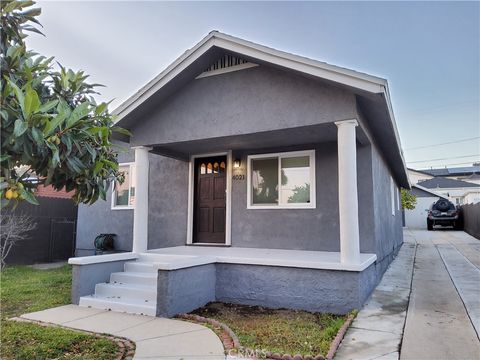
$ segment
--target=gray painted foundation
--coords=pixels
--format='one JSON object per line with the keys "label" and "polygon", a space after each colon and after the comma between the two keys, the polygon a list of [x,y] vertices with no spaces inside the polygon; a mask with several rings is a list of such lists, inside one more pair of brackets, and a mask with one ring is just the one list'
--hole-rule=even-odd
{"label": "gray painted foundation", "polygon": [[158,277],[157,316],[171,317],[177,314],[190,312],[212,301],[219,301],[238,304],[255,305],[271,308],[283,308],[296,309],[317,312],[326,312],[338,314],[344,314],[354,309],[360,309],[379,281],[375,264],[360,272],[309,269],[235,264],[212,264],[171,271],[159,270]]}
{"label": "gray painted foundation", "polygon": [[284,308],[305,310],[315,312],[325,312],[343,314],[361,307],[373,289],[376,284],[375,275],[375,264],[371,266],[362,272],[356,272],[259,266],[228,264],[217,264],[216,300],[225,302],[250,305],[257,305],[272,308]]}
{"label": "gray painted foundation", "polygon": [[216,273],[215,264],[198,266],[170,271],[164,270],[158,270],[157,307],[157,316],[171,317],[181,313],[187,313],[215,300],[215,295]]}

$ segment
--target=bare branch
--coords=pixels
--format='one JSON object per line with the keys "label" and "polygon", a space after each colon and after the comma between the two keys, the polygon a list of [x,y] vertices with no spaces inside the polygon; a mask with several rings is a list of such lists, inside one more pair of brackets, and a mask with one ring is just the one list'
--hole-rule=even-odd
{"label": "bare branch", "polygon": [[21,241],[27,239],[30,235],[29,233],[35,229],[37,225],[32,218],[24,214],[11,214],[7,215],[3,214],[0,217],[0,268],[3,269],[5,265],[5,261],[13,247]]}

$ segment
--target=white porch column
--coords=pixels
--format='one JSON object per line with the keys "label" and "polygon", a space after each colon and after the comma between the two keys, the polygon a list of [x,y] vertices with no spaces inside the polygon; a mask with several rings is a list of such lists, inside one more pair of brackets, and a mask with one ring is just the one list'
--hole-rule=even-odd
{"label": "white porch column", "polygon": [[358,124],[356,120],[345,120],[347,121],[334,122],[338,128],[338,166],[339,188],[339,216],[340,238],[340,251],[341,263],[356,264],[360,263],[359,225],[358,220],[358,200],[357,177],[356,150],[356,133],[355,128]]}
{"label": "white porch column", "polygon": [[148,153],[152,149],[142,146],[132,148],[135,150],[135,201],[134,208],[133,231],[133,243],[132,252],[139,253],[147,251],[148,239],[148,195],[149,173],[149,164]]}

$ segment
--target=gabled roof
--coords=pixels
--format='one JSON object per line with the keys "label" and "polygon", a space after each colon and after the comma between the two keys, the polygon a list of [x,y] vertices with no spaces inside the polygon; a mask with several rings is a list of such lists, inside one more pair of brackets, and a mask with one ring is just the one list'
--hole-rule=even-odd
{"label": "gabled roof", "polygon": [[155,95],[161,98],[166,98],[189,80],[196,77],[206,69],[210,64],[205,63],[207,58],[216,52],[221,51],[240,56],[255,63],[268,65],[294,72],[313,78],[321,79],[347,88],[360,97],[360,105],[375,103],[377,107],[372,116],[382,117],[381,121],[375,118],[370,125],[379,146],[387,155],[388,162],[400,185],[406,188],[410,187],[397,127],[395,121],[387,82],[385,79],[289,53],[251,42],[216,31],[212,31],[196,45],[184,53],[163,71],[124,102],[113,112],[121,126],[128,128],[141,118],[140,106]]}
{"label": "gabled roof", "polygon": [[438,197],[447,199],[448,198],[443,195],[439,194],[429,189],[417,184],[413,184],[415,185],[412,185],[412,190],[416,189],[428,195],[431,195],[435,197]]}
{"label": "gabled roof", "polygon": [[430,189],[438,188],[443,189],[457,188],[480,187],[478,184],[472,183],[460,180],[453,179],[442,177],[434,177],[434,178],[419,182],[418,185]]}

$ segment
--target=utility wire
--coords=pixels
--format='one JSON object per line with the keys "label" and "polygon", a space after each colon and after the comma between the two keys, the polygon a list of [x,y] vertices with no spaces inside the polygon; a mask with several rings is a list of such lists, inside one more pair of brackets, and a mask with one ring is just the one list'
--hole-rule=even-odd
{"label": "utility wire", "polygon": [[429,145],[421,146],[410,148],[405,149],[405,151],[407,151],[421,149],[432,147],[441,146],[443,145],[454,144],[462,142],[472,141],[473,140],[480,139],[480,135],[476,137],[464,139],[448,142],[440,143]]}
{"label": "utility wire", "polygon": [[431,159],[416,161],[412,161],[406,163],[412,164],[410,163],[416,163],[429,162],[445,160],[462,158],[466,158],[470,157],[479,156],[479,154],[472,154],[474,155],[460,156],[444,158]]}

